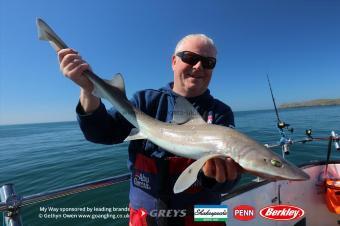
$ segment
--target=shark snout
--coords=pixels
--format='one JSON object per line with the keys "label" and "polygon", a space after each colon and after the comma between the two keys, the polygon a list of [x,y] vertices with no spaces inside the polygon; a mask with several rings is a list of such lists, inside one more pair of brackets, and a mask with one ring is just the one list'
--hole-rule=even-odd
{"label": "shark snout", "polygon": [[301,169],[295,166],[289,166],[289,170],[290,169],[285,175],[286,175],[283,179],[295,180],[299,181],[297,180],[309,180],[310,178],[310,176],[305,172]]}

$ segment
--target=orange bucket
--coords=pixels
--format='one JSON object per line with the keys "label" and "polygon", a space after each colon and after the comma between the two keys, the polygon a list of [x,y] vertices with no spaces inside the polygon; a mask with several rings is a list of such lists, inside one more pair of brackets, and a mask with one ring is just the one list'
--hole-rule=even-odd
{"label": "orange bucket", "polygon": [[340,179],[326,179],[325,183],[326,187],[326,196],[325,194],[327,206],[330,211],[336,213],[336,214],[340,214]]}

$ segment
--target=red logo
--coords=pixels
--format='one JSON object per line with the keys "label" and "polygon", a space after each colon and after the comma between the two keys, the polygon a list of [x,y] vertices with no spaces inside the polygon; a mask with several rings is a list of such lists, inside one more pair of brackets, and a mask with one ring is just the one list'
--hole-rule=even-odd
{"label": "red logo", "polygon": [[287,220],[293,220],[302,217],[304,214],[304,210],[300,208],[295,206],[285,205],[273,205],[275,206],[270,206],[262,208],[259,213],[262,217],[272,220],[282,221]]}
{"label": "red logo", "polygon": [[145,209],[141,208],[139,209],[138,210],[138,215],[143,218],[147,213],[147,211]]}
{"label": "red logo", "polygon": [[233,209],[233,214],[235,219],[243,221],[248,221],[254,219],[255,217],[255,208],[251,206],[247,205],[239,205]]}

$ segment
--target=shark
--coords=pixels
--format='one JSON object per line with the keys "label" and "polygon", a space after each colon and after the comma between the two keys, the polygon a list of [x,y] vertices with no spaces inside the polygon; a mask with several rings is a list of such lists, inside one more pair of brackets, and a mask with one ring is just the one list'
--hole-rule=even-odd
{"label": "shark", "polygon": [[[183,171],[178,178],[173,188],[173,193],[179,193],[185,190],[196,182],[198,174],[208,159],[230,157],[247,172],[270,180],[308,180],[309,176],[304,171],[263,145],[246,135],[233,128],[206,123],[197,111],[185,97],[178,97],[175,104],[171,123],[167,122],[163,122],[153,118],[136,108],[130,103],[126,95],[123,77],[121,74],[117,74],[110,80],[106,80],[101,78],[92,71],[88,70],[82,73],[94,84],[94,89],[93,94],[98,97],[108,100],[134,127],[125,141],[129,141],[141,139],[147,139],[162,148],[176,155],[196,160]],[[68,47],[52,29],[46,22],[39,18],[36,21],[38,29],[39,39],[49,41],[53,48],[57,51]]]}

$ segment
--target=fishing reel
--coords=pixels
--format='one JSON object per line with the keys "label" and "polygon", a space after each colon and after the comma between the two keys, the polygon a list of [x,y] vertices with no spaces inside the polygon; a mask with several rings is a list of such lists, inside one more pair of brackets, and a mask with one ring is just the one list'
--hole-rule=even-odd
{"label": "fishing reel", "polygon": [[281,135],[280,144],[282,148],[282,156],[289,155],[290,153],[290,145],[294,144],[293,143],[293,140],[289,137],[287,137],[284,131],[285,127],[291,134],[294,132],[294,129],[289,126],[291,125],[284,122],[285,121],[278,120],[277,126],[279,130]]}
{"label": "fishing reel", "polygon": [[303,140],[298,141],[296,142],[300,142],[304,144],[305,143],[311,141],[315,140],[314,139],[312,136],[313,131],[312,130],[310,127],[309,129],[305,130],[306,139],[305,137]]}
{"label": "fishing reel", "polygon": [[305,133],[308,138],[313,139],[312,134],[312,129],[308,129],[304,131],[306,132]]}
{"label": "fishing reel", "polygon": [[291,133],[295,132],[294,131],[294,128],[289,127],[290,125],[291,124],[286,124],[286,123],[282,121],[278,121],[277,126],[281,131],[285,128]]}

